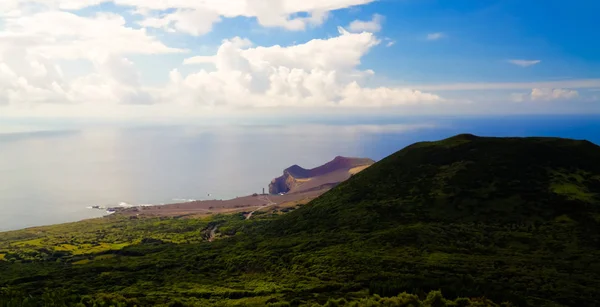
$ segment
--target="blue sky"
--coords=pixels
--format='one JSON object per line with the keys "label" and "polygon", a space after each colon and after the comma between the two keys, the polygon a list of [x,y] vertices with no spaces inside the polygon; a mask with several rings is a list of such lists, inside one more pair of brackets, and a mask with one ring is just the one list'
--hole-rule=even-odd
{"label": "blue sky", "polygon": [[282,0],[180,1],[136,0],[11,0],[0,4],[0,117],[108,117],[112,118],[199,117],[238,114],[400,114],[587,114],[600,112],[600,23],[595,15],[600,11],[600,3],[595,1],[437,0]]}
{"label": "blue sky", "polygon": [[[394,12],[388,15],[388,23],[381,34],[398,39],[398,44],[390,49],[381,51],[381,58],[389,58],[395,66],[401,67],[402,73],[386,72],[390,76],[402,78],[406,74],[424,82],[446,82],[451,79],[463,82],[494,81],[505,82],[551,80],[573,78],[597,78],[600,73],[600,33],[596,30],[600,24],[592,12],[600,10],[600,5],[591,1],[575,1],[567,3],[563,1],[520,1],[505,0],[501,1],[416,1],[412,2],[392,1],[371,4],[371,11]],[[540,64],[526,69],[507,64],[506,59],[518,59],[541,60]],[[418,40],[428,32],[443,32],[445,37],[434,42]],[[383,71],[386,65],[374,59],[372,65]]]}
{"label": "blue sky", "polygon": [[[380,14],[386,17],[378,36],[391,39],[396,43],[389,48],[377,48],[363,58],[362,68],[375,70],[380,74],[393,80],[404,80],[417,83],[446,83],[450,80],[458,82],[505,82],[600,78],[600,22],[596,15],[600,8],[600,2],[588,1],[573,1],[567,4],[563,1],[555,0],[545,1],[543,5],[535,1],[501,0],[454,1],[414,0],[386,0],[333,12],[331,16],[322,26],[310,28],[306,31],[289,31],[279,28],[263,28],[254,20],[246,18],[227,19],[215,25],[213,31],[201,37],[189,37],[185,35],[165,36],[163,40],[171,45],[190,49],[200,54],[213,54],[223,39],[235,36],[247,37],[259,46],[286,45],[308,41],[315,38],[325,38],[337,35],[337,26],[346,26],[354,20],[370,20],[373,14]],[[508,59],[522,59],[541,60],[540,64],[526,69],[506,63]],[[427,34],[442,33],[442,38],[435,40],[427,40]],[[182,54],[178,60],[187,57]]]}

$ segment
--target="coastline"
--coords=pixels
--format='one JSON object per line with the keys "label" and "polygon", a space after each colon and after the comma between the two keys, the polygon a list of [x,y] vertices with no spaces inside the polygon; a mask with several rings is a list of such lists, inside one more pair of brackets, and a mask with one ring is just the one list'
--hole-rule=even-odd
{"label": "coastline", "polygon": [[149,204],[135,205],[127,204],[123,202],[119,205],[114,207],[97,205],[86,207],[90,210],[105,210],[106,212],[103,216],[99,217],[84,218],[79,220],[66,221],[62,223],[58,223],[30,226],[14,229],[0,230],[0,234],[15,232],[41,229],[49,227],[101,220],[113,217],[117,218],[122,217],[133,219],[134,218],[157,218],[161,217],[178,218],[199,218],[219,214],[225,214],[242,213],[246,216],[253,212],[265,209],[267,205],[271,208],[283,208],[289,206],[294,206],[299,203],[305,204],[330,190],[332,186],[328,186],[317,190],[281,195],[260,194],[250,195],[223,200],[188,200],[185,202],[176,202],[167,204],[153,205]]}
{"label": "coastline", "polygon": [[281,195],[263,194],[256,194],[224,200],[206,200],[192,201],[154,206],[146,206],[124,207],[112,208],[116,215],[131,217],[194,217],[218,214],[236,213],[240,212],[249,214],[250,212],[269,205],[276,206],[285,206],[289,204],[295,204],[299,202],[307,202],[320,196],[331,189],[334,186],[326,186],[319,189],[295,193]]}
{"label": "coastline", "polygon": [[[330,190],[335,186],[367,168],[376,161],[365,158],[352,158],[337,156],[332,160],[320,166],[310,169],[305,169],[297,165],[291,167],[283,171],[283,175],[272,180],[267,194],[264,188],[262,194],[255,194],[227,199],[204,199],[200,200],[186,199],[172,199],[173,203],[149,204],[134,205],[126,202],[121,202],[114,206],[108,205],[97,205],[88,206],[86,210],[95,210],[95,214],[82,215],[77,219],[63,219],[63,221],[38,224],[49,226],[112,216],[118,216],[131,218],[158,217],[183,218],[198,218],[212,215],[242,213],[244,217],[250,219],[254,213],[269,208],[275,211],[281,207],[293,207],[305,204]],[[45,227],[36,225],[21,227],[11,227],[0,232],[14,231],[32,228]],[[215,197],[212,193],[207,197]]]}

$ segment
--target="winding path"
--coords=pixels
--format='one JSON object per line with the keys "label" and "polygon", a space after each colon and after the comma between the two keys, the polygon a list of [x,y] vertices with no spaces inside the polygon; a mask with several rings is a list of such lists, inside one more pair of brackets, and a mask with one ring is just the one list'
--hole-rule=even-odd
{"label": "winding path", "polygon": [[[251,212],[250,212],[246,218],[246,220],[249,220],[255,212],[259,211],[259,210],[267,208],[274,205],[278,204],[274,202],[267,196],[260,196],[263,197],[259,199],[263,200],[267,202],[267,204],[262,206]],[[218,228],[218,225],[215,225],[210,231],[209,235],[208,242],[212,242],[215,240],[216,236],[216,232]]]}
{"label": "winding path", "polygon": [[261,200],[264,200],[268,202],[267,204],[262,206],[251,212],[250,212],[246,218],[246,220],[248,220],[252,217],[254,213],[260,210],[270,207],[274,205],[277,205],[277,203],[271,201],[269,197],[267,196],[260,196],[262,197]]}

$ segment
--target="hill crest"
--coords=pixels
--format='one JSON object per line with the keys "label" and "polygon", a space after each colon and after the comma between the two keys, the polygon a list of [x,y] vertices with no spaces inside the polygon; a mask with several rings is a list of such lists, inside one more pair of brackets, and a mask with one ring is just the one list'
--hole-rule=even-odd
{"label": "hill crest", "polygon": [[533,223],[551,220],[565,215],[582,223],[600,220],[600,147],[588,141],[544,137],[512,138],[483,137],[467,134],[462,134],[439,141],[415,143],[387,157],[312,202],[312,209],[301,220],[312,221],[310,226],[300,223],[298,230],[345,227],[356,228],[356,220],[367,229],[377,228],[400,221],[428,220],[462,222]]}

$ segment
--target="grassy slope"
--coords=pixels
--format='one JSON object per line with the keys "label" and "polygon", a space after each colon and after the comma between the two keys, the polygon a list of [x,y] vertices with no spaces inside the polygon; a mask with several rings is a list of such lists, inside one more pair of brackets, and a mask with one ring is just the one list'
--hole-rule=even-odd
{"label": "grassy slope", "polygon": [[269,302],[326,302],[329,297],[345,297],[350,300],[365,297],[368,293],[389,296],[406,290],[423,296],[430,290],[440,289],[448,296],[486,296],[498,301],[508,300],[520,305],[542,306],[565,305],[573,306],[592,305],[600,300],[596,290],[600,287],[600,266],[596,260],[600,255],[600,148],[588,142],[556,139],[492,139],[461,135],[444,141],[415,144],[381,161],[304,207],[282,216],[252,221],[244,221],[233,216],[222,222],[221,232],[232,237],[209,244],[160,244],[148,242],[126,247],[108,257],[81,263],[59,262],[0,263],[0,285],[35,294],[45,287],[59,287],[78,294],[116,293],[145,304],[170,301],[174,296],[190,304],[248,304],[263,305]]}
{"label": "grassy slope", "polygon": [[444,221],[449,222],[526,223],[544,222],[565,214],[575,215],[580,223],[596,222],[597,218],[600,186],[600,147],[588,142],[546,138],[510,139],[482,138],[466,135],[462,135],[438,142],[417,143],[385,159],[314,202],[310,210],[286,217],[291,219],[297,216],[288,232],[297,232],[309,229],[315,231],[331,229],[365,227],[365,231],[397,225],[399,221],[412,222]]}
{"label": "grassy slope", "polygon": [[[384,274],[376,269],[372,275],[367,268],[353,280],[364,284],[374,279],[381,279],[382,283],[399,290],[414,288],[434,289],[438,287],[453,295],[473,295],[479,292],[498,299],[510,299],[522,303],[548,299],[568,305],[589,304],[600,299],[593,289],[600,286],[600,266],[596,262],[600,245],[600,148],[588,142],[557,139],[495,139],[461,135],[444,141],[415,144],[387,158],[315,201],[304,210],[287,215],[275,223],[278,231],[297,237],[319,237],[328,233],[335,233],[341,246],[349,246],[348,241],[360,242],[361,246],[347,250],[345,262],[368,263],[369,267],[389,269]],[[372,248],[371,255],[355,255],[365,244]]]}

